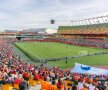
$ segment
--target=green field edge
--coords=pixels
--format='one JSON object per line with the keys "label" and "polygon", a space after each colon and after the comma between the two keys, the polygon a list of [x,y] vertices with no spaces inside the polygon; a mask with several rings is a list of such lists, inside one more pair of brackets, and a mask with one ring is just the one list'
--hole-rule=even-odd
{"label": "green field edge", "polygon": [[[67,58],[68,63],[66,64],[65,62],[67,61],[63,60],[53,61],[48,61],[47,66],[48,66],[52,67],[57,65],[58,66],[62,69],[66,69],[74,67],[74,65],[76,62],[79,63],[93,66],[103,66],[108,64],[108,62],[106,58],[102,60],[103,57],[107,56],[108,58],[108,54],[106,55],[98,55],[98,58],[94,59],[93,58],[93,57],[97,57],[97,55],[95,56],[90,56],[90,58],[87,56],[78,58],[68,59]],[[34,58],[30,56],[30,54],[21,49],[21,48],[14,43],[12,44],[16,47],[22,52],[29,58],[30,58],[31,62],[32,61],[37,65],[38,64],[39,66],[40,62],[35,62],[37,61],[32,59]],[[101,61],[100,59],[101,57]],[[90,63],[91,62],[93,63]],[[101,63],[98,63],[99,62]]]}
{"label": "green field edge", "polygon": [[31,61],[36,62],[40,62],[40,59],[39,59],[35,57],[32,56],[34,55],[32,55],[18,46],[17,44],[13,43],[12,44],[16,47],[28,57]]}
{"label": "green field edge", "polygon": [[[71,59],[79,57],[85,57],[87,55],[81,56],[77,55],[73,56],[67,56],[61,57],[47,58],[39,58],[35,56],[34,56],[30,53],[28,53],[28,52],[24,50],[19,46],[15,43],[13,43],[16,47],[22,51],[25,55],[33,61],[37,62],[46,61],[58,61]],[[99,48],[96,50],[106,50],[104,49],[99,49]],[[89,56],[93,56],[91,55],[93,54],[97,54],[95,53],[90,54],[89,55]],[[100,52],[96,52],[98,53]],[[86,46],[86,48],[87,48],[87,47]]]}

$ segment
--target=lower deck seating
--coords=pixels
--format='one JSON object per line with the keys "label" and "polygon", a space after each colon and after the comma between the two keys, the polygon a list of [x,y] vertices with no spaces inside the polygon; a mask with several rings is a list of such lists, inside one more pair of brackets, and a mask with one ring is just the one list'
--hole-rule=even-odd
{"label": "lower deck seating", "polygon": [[2,85],[1,88],[3,90],[12,90],[13,87],[12,87],[8,85]]}

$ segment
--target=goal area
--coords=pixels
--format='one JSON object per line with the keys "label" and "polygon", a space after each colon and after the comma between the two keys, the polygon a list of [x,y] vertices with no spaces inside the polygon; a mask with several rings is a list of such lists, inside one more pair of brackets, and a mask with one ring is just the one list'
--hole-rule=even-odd
{"label": "goal area", "polygon": [[88,51],[84,50],[86,51],[79,51],[79,55],[81,56],[88,55]]}

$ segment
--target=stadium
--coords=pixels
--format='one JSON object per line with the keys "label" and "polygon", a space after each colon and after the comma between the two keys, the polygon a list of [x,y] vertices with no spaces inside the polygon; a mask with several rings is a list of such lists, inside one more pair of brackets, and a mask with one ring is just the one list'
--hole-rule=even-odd
{"label": "stadium", "polygon": [[[88,9],[87,6],[83,7],[83,3],[81,7],[77,8],[71,7],[71,3],[74,7],[73,1],[62,2],[59,0],[50,1],[46,3],[43,0],[38,2],[31,2],[24,0],[24,2],[20,1],[14,2],[13,1],[7,4],[6,2],[1,2],[4,4],[9,5],[12,11],[7,9],[2,13],[11,11],[12,15],[15,14],[11,21],[9,16],[0,18],[1,19],[0,23],[2,23],[0,27],[5,29],[2,31],[0,31],[0,90],[108,90],[108,33],[108,15],[104,15],[98,14],[98,10],[97,8],[97,14],[85,13],[87,7],[87,12],[91,5]],[[74,12],[73,19],[70,18],[69,15],[71,13],[71,9],[79,10]],[[41,8],[48,9],[48,14],[46,15],[47,11],[44,12],[43,9],[36,12],[35,9]],[[89,17],[82,19],[81,18],[81,15],[90,16],[94,16],[90,18]],[[50,9],[55,14],[49,14]],[[84,9],[84,14],[79,11]],[[50,3],[53,6],[53,3],[55,3],[53,7],[49,6]],[[5,23],[3,22],[4,18],[7,19]],[[52,9],[56,6],[58,10]],[[68,21],[63,19],[69,17]],[[25,9],[25,8],[26,5],[30,7]],[[82,1],[88,5],[90,4],[86,2]],[[50,27],[56,26],[56,29]],[[61,12],[57,13],[60,8]],[[22,12],[18,15],[18,11]],[[77,2],[76,6],[81,1]],[[12,5],[16,3],[16,6]],[[44,3],[47,8],[44,7]],[[80,19],[76,19],[76,17],[80,18]],[[65,24],[59,24],[63,22]],[[14,29],[8,29],[12,27]],[[93,2],[98,2],[94,0]],[[36,22],[37,26],[34,24]],[[40,24],[42,26],[39,26],[39,22]],[[50,24],[47,26],[48,22]],[[19,3],[19,7],[17,6]],[[39,4],[39,6],[35,6]],[[45,28],[43,28],[44,26],[45,24]],[[37,20],[33,19],[36,18]]]}
{"label": "stadium", "polygon": [[[74,62],[86,64],[92,66],[103,66],[107,65],[106,61],[107,57],[108,40],[107,35],[107,26],[108,24],[104,22],[102,23],[98,23],[92,24],[92,19],[88,19],[90,23],[87,25],[68,26],[59,26],[57,34],[52,36],[53,35],[47,35],[47,37],[44,37],[32,39],[28,36],[29,37],[24,36],[25,38],[24,40],[20,40],[23,42],[14,43],[14,45],[18,48],[26,55],[32,60],[36,62],[41,64],[45,62],[47,62],[47,66],[52,66],[52,67],[56,65],[62,69],[72,68],[70,67],[74,66]],[[99,22],[101,22],[97,19],[101,18],[105,18],[108,16],[105,16],[96,18],[98,21]],[[104,56],[104,60],[103,58],[102,56]],[[99,61],[96,60],[98,59]],[[67,62],[69,63],[64,63]],[[84,21],[83,19],[82,21]],[[59,63],[60,61],[60,65]],[[58,62],[55,62],[56,61]]]}
{"label": "stadium", "polygon": [[[8,65],[8,67],[11,67],[11,71],[8,73],[13,75],[15,73],[13,68],[17,68],[19,70],[16,72],[21,72],[19,71],[21,68],[17,66],[17,64],[22,65],[28,66],[30,70],[30,68],[28,63],[34,67],[39,66],[50,69],[54,67],[54,70],[59,69],[64,71],[65,70],[71,70],[71,72],[82,73],[94,74],[101,75],[101,74],[106,75],[108,74],[108,71],[103,71],[106,67],[108,63],[107,59],[108,57],[108,31],[108,23],[99,23],[91,24],[86,25],[63,26],[59,26],[58,30],[56,34],[49,34],[42,29],[41,34],[39,33],[40,29],[38,31],[37,29],[32,31],[30,28],[30,30],[16,31],[6,30],[0,34],[1,39],[0,46],[1,54],[0,52],[1,57],[1,69],[4,69],[2,68],[3,66],[2,65]],[[38,81],[37,78],[37,73],[34,77],[35,80],[31,79],[29,79],[29,84],[34,87],[36,83],[38,83],[42,82],[42,76]],[[88,66],[85,65],[103,68],[101,72],[99,71],[102,69],[96,68],[92,71],[86,72],[85,67],[87,70]],[[16,78],[15,84],[14,82],[13,88],[15,88],[19,89],[18,83]],[[76,80],[74,80],[70,82],[66,82],[67,87],[71,88],[68,85],[68,83],[75,83]],[[11,87],[11,82],[9,82],[9,84],[3,85],[5,89],[5,86],[7,85]],[[78,70],[80,69],[80,65],[81,63],[82,71]],[[27,73],[30,73],[26,71],[22,73],[24,74],[23,75]],[[22,77],[26,80],[28,77],[25,78],[24,76]],[[24,65],[24,62],[28,62],[26,63]],[[0,82],[3,83],[3,81]],[[108,16],[103,16],[106,17]],[[74,66],[75,63],[75,68]],[[74,76],[77,77],[79,76]]]}

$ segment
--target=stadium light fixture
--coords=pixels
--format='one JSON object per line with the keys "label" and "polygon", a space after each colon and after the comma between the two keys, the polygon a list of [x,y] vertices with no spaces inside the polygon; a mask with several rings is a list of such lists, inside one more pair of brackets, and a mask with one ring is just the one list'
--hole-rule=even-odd
{"label": "stadium light fixture", "polygon": [[[103,21],[104,24],[107,20],[108,21],[108,15],[104,16],[95,17],[86,19],[77,20],[73,21],[74,20],[70,21],[72,25],[86,25],[84,24],[88,25],[91,24],[89,25],[93,24],[97,24],[102,23]],[[105,19],[106,17],[107,19]],[[101,21],[102,21],[102,22],[101,22]]]}

